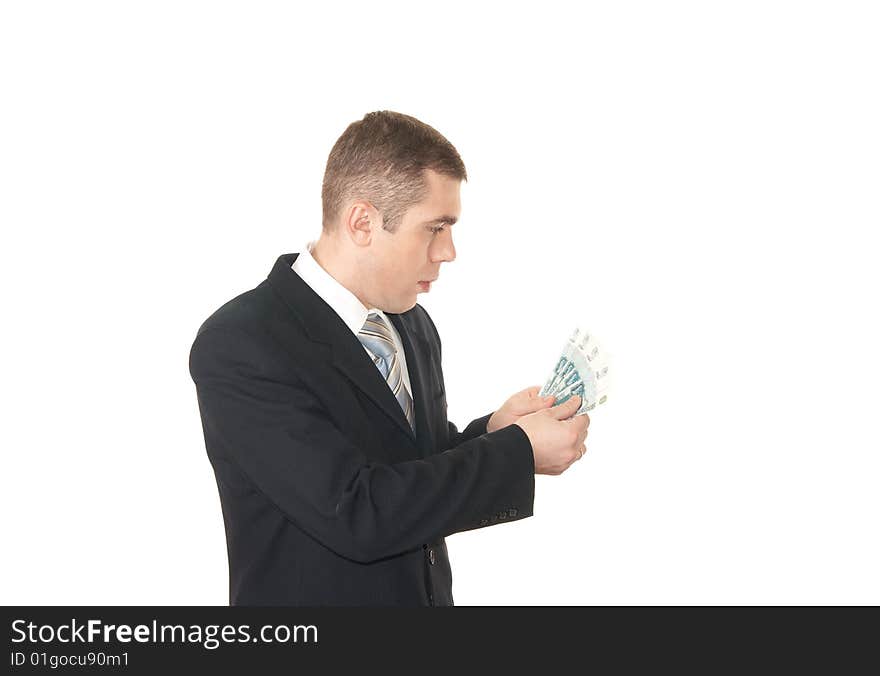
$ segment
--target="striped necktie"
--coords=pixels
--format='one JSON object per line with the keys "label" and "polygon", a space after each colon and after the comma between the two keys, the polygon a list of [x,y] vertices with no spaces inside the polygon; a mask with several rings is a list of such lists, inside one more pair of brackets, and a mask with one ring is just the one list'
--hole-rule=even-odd
{"label": "striped necktie", "polygon": [[403,381],[400,362],[389,327],[380,315],[376,313],[370,313],[367,318],[363,327],[358,334],[358,338],[365,347],[399,403],[411,427],[415,433],[414,409],[412,399]]}

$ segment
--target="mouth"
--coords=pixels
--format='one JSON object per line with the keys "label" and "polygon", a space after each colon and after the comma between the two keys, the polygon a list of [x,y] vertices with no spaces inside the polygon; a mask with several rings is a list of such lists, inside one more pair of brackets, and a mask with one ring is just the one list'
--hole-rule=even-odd
{"label": "mouth", "polygon": [[435,279],[419,281],[418,284],[419,287],[422,292],[429,292],[432,282],[436,281],[436,278]]}

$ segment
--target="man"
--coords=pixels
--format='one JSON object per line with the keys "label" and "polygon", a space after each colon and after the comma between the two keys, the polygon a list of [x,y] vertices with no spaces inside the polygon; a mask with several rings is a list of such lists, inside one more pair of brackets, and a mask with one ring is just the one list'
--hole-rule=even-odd
{"label": "man", "polygon": [[557,406],[537,396],[537,386],[513,394],[498,410],[473,421],[461,432],[447,419],[440,339],[432,320],[416,300],[439,276],[441,264],[456,258],[451,231],[460,214],[460,185],[467,173],[455,148],[433,128],[409,116],[382,110],[351,124],[334,145],[327,162],[322,191],[323,229],[320,238],[301,252],[279,256],[265,281],[221,306],[201,325],[190,354],[190,371],[196,385],[207,451],[217,479],[227,536],[231,605],[454,605],[445,535],[532,516],[535,473],[559,474],[584,453],[589,416],[572,417],[580,403],[577,397]]}

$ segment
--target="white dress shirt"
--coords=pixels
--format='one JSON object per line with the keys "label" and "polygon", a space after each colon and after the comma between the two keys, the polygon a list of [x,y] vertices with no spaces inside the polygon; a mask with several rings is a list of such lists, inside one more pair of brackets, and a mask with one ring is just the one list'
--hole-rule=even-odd
{"label": "white dress shirt", "polygon": [[[380,315],[390,330],[397,353],[405,386],[413,399],[404,350],[400,337],[395,327],[384,313],[376,308],[366,308],[359,299],[326,271],[311,255],[315,242],[311,240],[301,251],[291,267],[310,288],[330,306],[357,337],[369,314],[376,313]],[[364,348],[369,356],[369,351]]]}

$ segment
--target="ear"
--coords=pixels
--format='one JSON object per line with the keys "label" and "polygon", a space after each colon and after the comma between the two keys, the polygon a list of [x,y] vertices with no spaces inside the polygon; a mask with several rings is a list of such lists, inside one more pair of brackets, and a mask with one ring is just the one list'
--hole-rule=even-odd
{"label": "ear", "polygon": [[346,234],[357,246],[368,246],[375,231],[382,226],[382,219],[377,210],[367,201],[359,200],[350,205],[343,225]]}

